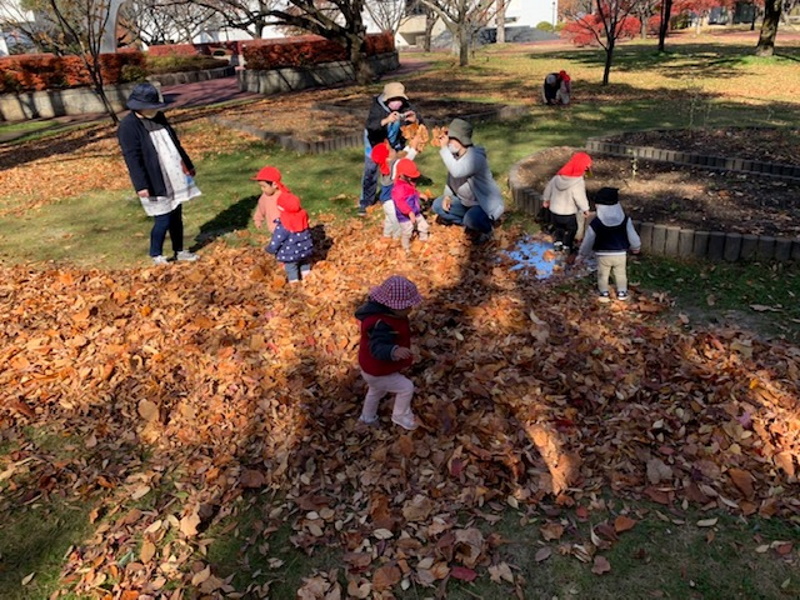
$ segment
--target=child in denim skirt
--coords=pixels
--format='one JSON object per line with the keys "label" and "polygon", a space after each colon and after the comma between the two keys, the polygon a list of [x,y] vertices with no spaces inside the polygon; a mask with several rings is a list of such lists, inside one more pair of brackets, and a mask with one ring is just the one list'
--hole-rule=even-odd
{"label": "child in denim skirt", "polygon": [[271,242],[265,251],[276,256],[277,260],[283,262],[289,283],[298,283],[309,276],[311,272],[311,266],[309,260],[313,253],[313,242],[307,212],[301,208],[300,199],[287,191],[283,191],[276,202],[280,217],[274,221],[276,225]]}

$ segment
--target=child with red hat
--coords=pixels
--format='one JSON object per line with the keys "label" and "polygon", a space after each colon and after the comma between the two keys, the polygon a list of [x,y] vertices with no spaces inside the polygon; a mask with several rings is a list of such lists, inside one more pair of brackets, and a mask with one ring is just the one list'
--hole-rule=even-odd
{"label": "child with red hat", "polygon": [[377,410],[380,400],[387,394],[394,394],[395,398],[391,421],[407,430],[415,430],[419,425],[410,407],[415,385],[400,372],[413,364],[409,315],[413,307],[421,303],[423,299],[414,283],[402,276],[394,275],[385,280],[382,284],[370,290],[368,301],[356,311],[355,316],[361,323],[361,334],[358,358],[362,375],[368,386],[359,422],[368,425],[378,424]]}
{"label": "child with red hat", "polygon": [[392,199],[394,203],[401,233],[401,244],[404,250],[409,251],[411,238],[415,229],[418,230],[420,241],[427,241],[429,233],[429,226],[421,211],[420,194],[416,189],[415,180],[421,176],[413,160],[403,158],[398,161],[395,168],[395,182],[392,191]]}
{"label": "child with red hat", "polygon": [[548,183],[542,195],[542,207],[550,209],[553,227],[554,245],[557,251],[564,250],[569,256],[573,251],[573,243],[579,231],[578,213],[584,218],[589,215],[589,206],[585,184],[584,177],[590,170],[592,163],[591,157],[585,152],[576,152]]}
{"label": "child with red hat", "polygon": [[397,160],[397,152],[390,146],[389,141],[385,140],[372,148],[371,157],[378,167],[379,173],[378,179],[381,189],[379,196],[379,200],[382,204],[385,217],[384,221],[383,236],[387,238],[399,239],[401,234],[400,227],[397,218],[394,203],[391,196],[394,183],[393,173],[392,172]]}
{"label": "child with red hat", "polygon": [[275,221],[275,227],[271,241],[265,250],[269,253],[275,255],[278,261],[283,262],[289,283],[298,283],[309,275],[311,271],[310,259],[313,253],[313,243],[307,211],[303,210],[297,197],[283,187],[278,196],[276,206],[279,216]]}
{"label": "child with red hat", "polygon": [[262,191],[253,218],[256,227],[260,229],[265,222],[270,232],[274,232],[276,225],[276,220],[280,215],[277,206],[277,200],[283,191],[290,193],[286,187],[281,181],[281,172],[276,168],[272,166],[266,166],[250,179],[258,182]]}

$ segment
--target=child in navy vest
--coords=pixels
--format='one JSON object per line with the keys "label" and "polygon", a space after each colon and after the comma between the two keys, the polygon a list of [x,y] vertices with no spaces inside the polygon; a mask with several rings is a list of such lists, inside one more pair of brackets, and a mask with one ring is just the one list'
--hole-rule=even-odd
{"label": "child in navy vest", "polygon": [[410,328],[408,316],[412,308],[422,302],[422,298],[413,282],[404,277],[395,275],[389,278],[380,285],[370,290],[368,302],[356,311],[355,316],[361,323],[361,334],[358,358],[362,376],[369,386],[359,421],[367,425],[374,425],[378,423],[377,411],[379,402],[386,394],[394,394],[395,398],[392,416],[392,422],[408,430],[413,430],[419,427],[410,406],[414,391],[414,383],[399,372],[413,364]]}
{"label": "child in navy vest", "polygon": [[595,197],[597,215],[590,223],[579,251],[579,256],[586,258],[593,250],[598,260],[597,280],[598,290],[598,301],[609,302],[609,277],[613,274],[618,300],[623,301],[629,300],[626,267],[628,250],[635,254],[640,253],[641,241],[630,219],[624,212],[618,200],[618,189],[607,187],[599,190]]}

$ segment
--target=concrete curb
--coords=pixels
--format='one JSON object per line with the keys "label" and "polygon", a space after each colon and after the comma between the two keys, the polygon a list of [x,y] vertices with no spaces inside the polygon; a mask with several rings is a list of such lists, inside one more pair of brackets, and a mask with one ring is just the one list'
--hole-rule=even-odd
{"label": "concrete curb", "polygon": [[[746,235],[719,231],[699,231],[653,223],[634,221],[634,225],[642,240],[642,252],[655,255],[679,257],[692,257],[715,261],[735,262],[740,261],[774,261],[779,262],[800,261],[800,238],[778,238],[771,236]],[[535,217],[541,208],[542,198],[540,191],[524,186],[520,177],[521,166],[529,160],[549,149],[532,154],[514,164],[509,171],[508,181],[514,203],[518,210]],[[786,179],[783,174],[775,174],[774,176]]]}

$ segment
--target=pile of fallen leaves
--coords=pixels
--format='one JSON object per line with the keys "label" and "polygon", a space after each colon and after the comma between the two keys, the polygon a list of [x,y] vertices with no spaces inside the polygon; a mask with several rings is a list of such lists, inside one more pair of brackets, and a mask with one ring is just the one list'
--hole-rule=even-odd
{"label": "pile of fallen leaves", "polygon": [[[15,450],[0,458],[1,516],[23,503],[60,496],[93,505],[94,534],[69,552],[62,575],[63,589],[110,599],[267,596],[269,587],[238,589],[207,560],[208,528],[229,515],[233,500],[247,493],[266,503],[273,494],[281,500],[264,511],[262,540],[287,520],[293,528],[292,544],[307,551],[331,546],[344,551],[346,591],[333,572],[310,576],[298,594],[302,598],[391,598],[395,586],[435,586],[450,577],[470,580],[479,576],[521,585],[508,564],[495,560],[499,536],[482,533],[476,522],[494,522],[504,507],[571,506],[586,519],[603,490],[663,504],[721,508],[743,515],[798,515],[800,508],[796,471],[800,445],[800,349],[778,343],[766,345],[742,330],[696,331],[663,322],[664,299],[639,293],[630,304],[597,305],[583,292],[544,283],[524,272],[512,271],[503,250],[511,248],[517,233],[503,230],[492,245],[473,248],[459,228],[434,227],[429,243],[414,242],[410,256],[379,237],[379,209],[366,220],[336,226],[324,218],[327,241],[311,276],[300,286],[286,286],[282,269],[258,248],[232,249],[219,242],[207,248],[199,263],[120,271],[2,267],[0,307],[4,315],[0,356],[0,442]],[[417,361],[410,374],[417,385],[413,405],[423,427],[408,433],[390,424],[388,401],[381,408],[381,427],[362,429],[356,424],[364,391],[355,360],[360,329],[352,314],[371,287],[396,272],[415,280],[426,300],[412,316]],[[561,543],[556,550],[589,563],[598,574],[611,568],[601,551],[636,521],[619,513],[582,544]],[[29,426],[45,428],[66,440],[58,458],[28,438]],[[564,528],[556,519],[546,519],[541,529],[547,540],[558,541]],[[546,560],[551,548],[541,548],[536,560]]]}

